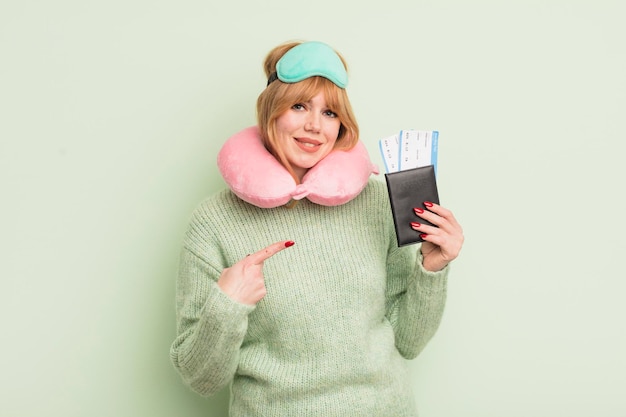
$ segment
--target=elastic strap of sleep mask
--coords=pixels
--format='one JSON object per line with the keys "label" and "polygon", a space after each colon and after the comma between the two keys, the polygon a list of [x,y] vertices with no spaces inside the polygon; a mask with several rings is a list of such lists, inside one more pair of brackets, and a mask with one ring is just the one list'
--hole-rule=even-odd
{"label": "elastic strap of sleep mask", "polygon": [[341,88],[346,88],[348,81],[347,72],[340,58],[334,50],[326,44],[321,42],[306,42],[298,45],[287,51],[276,64],[276,72],[272,73],[268,80],[268,85],[277,79],[286,83],[295,83],[314,76],[321,76],[328,79]]}

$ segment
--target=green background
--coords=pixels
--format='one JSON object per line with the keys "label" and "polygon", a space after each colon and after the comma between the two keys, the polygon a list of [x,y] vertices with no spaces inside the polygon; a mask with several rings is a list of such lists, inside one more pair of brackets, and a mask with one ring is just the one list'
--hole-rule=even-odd
{"label": "green background", "polygon": [[168,350],[175,335],[174,289],[178,252],[189,214],[202,199],[224,187],[215,165],[216,153],[228,135],[255,122],[254,103],[266,83],[260,64],[273,45],[292,39],[322,40],[342,51],[350,66],[349,92],[365,142],[375,162],[382,166],[376,141],[405,128],[440,131],[438,181],[442,203],[453,210],[466,232],[466,247],[453,266],[447,307],[441,329],[420,357],[409,363],[414,391],[423,417],[625,417],[626,358],[624,245],[624,148],[626,104],[625,3],[605,0],[421,1],[345,2],[113,0],[1,1],[0,6],[0,327],[3,339],[0,349],[0,416],[160,416],[165,417],[226,416],[228,392],[204,400],[184,387],[169,361]]}

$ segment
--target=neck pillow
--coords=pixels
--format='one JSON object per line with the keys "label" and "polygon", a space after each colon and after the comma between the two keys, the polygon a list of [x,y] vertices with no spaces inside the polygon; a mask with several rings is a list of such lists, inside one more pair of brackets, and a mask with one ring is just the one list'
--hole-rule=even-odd
{"label": "neck pillow", "polygon": [[327,206],[334,206],[344,204],[356,197],[366,186],[370,175],[379,173],[378,167],[370,161],[368,151],[360,140],[355,147],[348,151],[334,150],[306,173],[301,184],[297,184],[293,178],[285,168],[264,146],[260,137],[258,127],[254,126],[240,131],[227,140],[218,154],[217,161],[219,171],[230,189],[240,198],[249,203],[262,208],[270,208],[286,205],[289,201],[306,198],[314,203]]}

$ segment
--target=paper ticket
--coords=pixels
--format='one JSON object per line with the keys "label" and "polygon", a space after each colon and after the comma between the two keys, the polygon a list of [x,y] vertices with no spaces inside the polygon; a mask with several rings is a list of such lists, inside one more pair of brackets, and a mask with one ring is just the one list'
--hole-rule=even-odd
{"label": "paper ticket", "polygon": [[380,150],[385,168],[386,173],[397,172],[399,169],[399,135],[393,135],[379,140],[379,144]]}
{"label": "paper ticket", "polygon": [[437,168],[438,140],[438,131],[430,131],[409,129],[400,131],[398,135],[392,135],[379,140],[379,145],[386,172],[391,173],[429,165],[433,165],[436,174]]}
{"label": "paper ticket", "polygon": [[436,168],[438,145],[438,131],[407,130],[400,131],[400,164],[399,169],[404,170],[411,169],[428,165],[432,165]]}

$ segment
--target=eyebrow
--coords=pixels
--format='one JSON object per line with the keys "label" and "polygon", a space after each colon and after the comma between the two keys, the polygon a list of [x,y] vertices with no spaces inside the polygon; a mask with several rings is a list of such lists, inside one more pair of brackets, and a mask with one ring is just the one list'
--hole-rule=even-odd
{"label": "eyebrow", "polygon": [[[300,104],[305,104],[309,106],[310,106],[313,101],[314,100],[311,99],[307,100],[302,100],[298,101],[293,105]],[[336,110],[332,107],[326,102],[325,101],[323,108],[325,109],[323,110],[328,110],[333,112],[336,113]]]}

